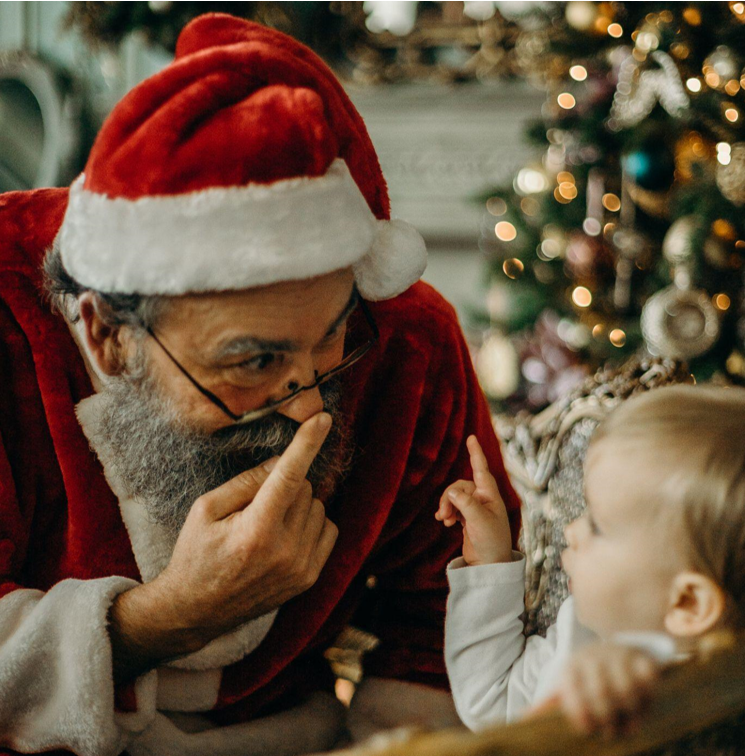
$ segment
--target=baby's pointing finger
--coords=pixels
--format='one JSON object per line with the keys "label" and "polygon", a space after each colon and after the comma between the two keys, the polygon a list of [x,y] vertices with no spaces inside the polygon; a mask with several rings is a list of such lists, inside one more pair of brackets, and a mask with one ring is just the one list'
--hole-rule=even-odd
{"label": "baby's pointing finger", "polygon": [[473,471],[475,485],[478,492],[490,500],[498,500],[500,496],[496,481],[489,471],[488,462],[478,441],[475,435],[467,437],[467,445],[470,455],[471,466]]}

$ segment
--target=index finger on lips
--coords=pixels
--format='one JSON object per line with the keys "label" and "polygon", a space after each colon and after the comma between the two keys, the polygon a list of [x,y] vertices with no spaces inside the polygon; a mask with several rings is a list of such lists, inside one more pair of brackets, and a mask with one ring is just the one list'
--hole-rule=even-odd
{"label": "index finger on lips", "polygon": [[304,483],[309,469],[325,440],[331,425],[332,420],[330,415],[322,412],[315,415],[301,424],[294,437],[271,471],[254,500],[251,510],[257,513],[261,511],[270,511],[283,519],[287,509],[293,502],[296,494]]}
{"label": "index finger on lips", "polygon": [[495,479],[491,474],[488,466],[488,462],[476,437],[472,435],[467,440],[467,445],[470,455],[470,459],[474,477],[474,482],[479,493],[484,494],[490,497],[499,497],[499,492]]}

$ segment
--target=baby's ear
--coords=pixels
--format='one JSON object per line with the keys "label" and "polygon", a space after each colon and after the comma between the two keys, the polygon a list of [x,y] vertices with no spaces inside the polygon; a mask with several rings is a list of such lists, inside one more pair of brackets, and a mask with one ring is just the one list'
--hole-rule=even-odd
{"label": "baby's ear", "polygon": [[698,572],[686,571],[680,573],[674,578],[670,596],[669,607],[664,620],[666,630],[673,636],[690,638],[702,635],[713,629],[722,617],[726,606],[726,597],[724,591],[710,578]]}

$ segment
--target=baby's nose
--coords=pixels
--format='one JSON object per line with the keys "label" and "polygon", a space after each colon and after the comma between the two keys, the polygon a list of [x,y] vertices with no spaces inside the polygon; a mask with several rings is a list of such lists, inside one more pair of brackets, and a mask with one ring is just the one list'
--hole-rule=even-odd
{"label": "baby's nose", "polygon": [[574,548],[576,545],[576,525],[577,521],[576,520],[564,528],[564,535],[568,545],[570,548]]}

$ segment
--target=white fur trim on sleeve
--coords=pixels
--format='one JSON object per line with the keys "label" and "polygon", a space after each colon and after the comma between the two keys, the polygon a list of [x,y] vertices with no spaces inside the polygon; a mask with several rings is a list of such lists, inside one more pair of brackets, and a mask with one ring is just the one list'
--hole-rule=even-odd
{"label": "white fur trim on sleeve", "polygon": [[114,756],[126,748],[129,742],[149,725],[155,714],[156,671],[137,679],[135,690],[138,700],[138,712],[129,714],[115,713],[111,649],[107,626],[107,613],[114,597],[138,584],[130,579],[116,576],[91,580],[65,579],[46,592],[30,589],[18,589],[0,599],[0,728],[3,743],[18,751],[34,753],[58,749],[69,750],[81,756]]}
{"label": "white fur trim on sleeve", "polygon": [[[155,579],[169,563],[176,543],[176,537],[169,530],[150,519],[142,502],[129,497],[122,482],[116,473],[114,461],[107,456],[105,448],[100,442],[100,422],[102,394],[94,394],[75,405],[77,417],[90,444],[102,463],[106,480],[118,499],[121,515],[129,536],[134,556],[143,582],[147,583]],[[238,661],[258,647],[271,628],[278,610],[274,610],[247,622],[213,640],[197,651],[166,663],[162,666],[186,670],[205,671],[219,668]],[[189,682],[197,690],[187,706],[196,705],[196,701],[209,700],[214,681],[210,675],[194,675]],[[178,698],[165,691],[159,691],[159,699],[170,702],[166,708],[179,710]],[[169,686],[167,690],[173,692],[173,687]]]}

